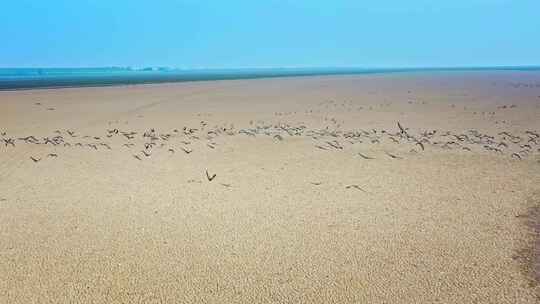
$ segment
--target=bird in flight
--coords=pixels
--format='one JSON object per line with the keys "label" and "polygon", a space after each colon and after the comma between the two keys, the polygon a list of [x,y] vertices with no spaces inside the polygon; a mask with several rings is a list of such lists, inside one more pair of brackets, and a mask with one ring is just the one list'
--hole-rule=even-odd
{"label": "bird in flight", "polygon": [[216,174],[212,174],[214,175],[210,176],[207,170],[206,171],[206,175],[208,180],[211,181],[216,177]]}
{"label": "bird in flight", "polygon": [[4,142],[6,147],[9,145],[13,146],[14,148],[15,144],[14,139],[10,138],[6,139],[3,139]]}
{"label": "bird in flight", "polygon": [[358,153],[358,155],[362,157],[364,159],[373,159],[375,158],[371,157],[365,155],[361,153]]}
{"label": "bird in flight", "polygon": [[187,154],[188,154],[192,152],[193,152],[193,150],[184,148],[185,147],[180,148]]}

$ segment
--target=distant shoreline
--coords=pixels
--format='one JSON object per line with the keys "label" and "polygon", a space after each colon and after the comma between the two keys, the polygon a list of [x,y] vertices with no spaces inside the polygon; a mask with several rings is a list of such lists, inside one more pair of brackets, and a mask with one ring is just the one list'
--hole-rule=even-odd
{"label": "distant shoreline", "polygon": [[363,75],[377,74],[457,72],[503,72],[507,71],[520,72],[531,72],[540,71],[540,66],[506,67],[500,67],[424,68],[321,68],[314,69],[300,68],[254,69],[221,69],[195,70],[153,69],[134,70],[126,68],[0,68],[0,91],[28,90],[37,89],[55,89],[85,87],[101,87],[148,84],[226,80],[236,80],[291,77],[332,76]]}

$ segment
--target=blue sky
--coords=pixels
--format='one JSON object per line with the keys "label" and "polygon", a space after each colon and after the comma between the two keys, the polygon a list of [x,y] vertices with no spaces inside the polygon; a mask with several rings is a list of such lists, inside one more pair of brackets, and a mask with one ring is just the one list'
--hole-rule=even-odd
{"label": "blue sky", "polygon": [[321,67],[338,66],[371,67],[533,65],[540,65],[540,0],[381,0],[377,1],[347,0],[299,0],[295,1],[259,0],[217,0],[213,1],[195,0],[8,0],[3,2],[0,12],[0,67],[163,66],[190,68],[287,67]]}

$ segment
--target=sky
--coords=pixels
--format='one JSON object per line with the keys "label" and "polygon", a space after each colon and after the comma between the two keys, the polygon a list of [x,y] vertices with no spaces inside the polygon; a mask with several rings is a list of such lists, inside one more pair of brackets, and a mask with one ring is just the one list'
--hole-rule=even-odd
{"label": "sky", "polygon": [[540,0],[333,0],[299,0],[295,1],[259,0],[5,0],[0,10],[0,67],[44,67],[165,66],[183,68],[327,67],[450,67],[540,65]]}

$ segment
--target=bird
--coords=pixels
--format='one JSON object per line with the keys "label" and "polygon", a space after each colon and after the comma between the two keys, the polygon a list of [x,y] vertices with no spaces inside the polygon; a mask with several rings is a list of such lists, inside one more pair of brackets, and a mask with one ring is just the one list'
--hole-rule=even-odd
{"label": "bird", "polygon": [[181,147],[181,149],[187,154],[191,154],[189,153],[193,152],[193,150],[184,148],[185,147]]}
{"label": "bird", "polygon": [[168,151],[172,153],[175,153],[175,150],[171,148],[169,148]]}
{"label": "bird", "polygon": [[134,133],[132,132],[130,133],[122,133],[126,138],[130,140],[134,138]]}
{"label": "bird", "polygon": [[33,136],[26,136],[28,137],[18,138],[20,140],[24,140],[22,141],[33,143],[38,142],[38,140]]}
{"label": "bird", "polygon": [[6,147],[9,145],[13,146],[14,147],[15,147],[15,143],[14,139],[10,138],[6,138],[8,139],[3,139],[4,142]]}
{"label": "bird", "polygon": [[47,137],[45,137],[44,139],[43,137],[44,143],[44,144],[48,144],[49,143],[53,145],[56,145],[56,143],[52,140]]}
{"label": "bird", "polygon": [[511,156],[512,158],[516,158],[520,160],[523,158],[517,153],[513,153]]}
{"label": "bird", "polygon": [[283,137],[281,135],[277,134],[273,136],[275,137],[274,138],[280,141],[284,140],[283,139]]}
{"label": "bird", "polygon": [[388,156],[394,159],[401,159],[403,158],[392,154],[388,152],[385,152]]}
{"label": "bird", "polygon": [[332,142],[328,141],[326,143],[332,147],[336,149],[343,149],[343,147],[339,145],[340,144],[336,141]]}
{"label": "bird", "polygon": [[371,157],[365,155],[361,153],[358,153],[359,157],[360,155],[363,159],[367,159],[370,160],[375,158]]}
{"label": "bird", "polygon": [[58,157],[58,155],[54,153],[51,153],[46,156],[50,157]]}
{"label": "bird", "polygon": [[30,157],[31,160],[36,163],[40,161],[41,159],[42,158],[38,158]]}
{"label": "bird", "polygon": [[361,186],[355,185],[348,185],[350,186],[346,186],[346,189],[354,188],[363,192],[368,193],[368,192],[360,187]]}
{"label": "bird", "polygon": [[208,180],[208,181],[212,181],[216,176],[216,174],[212,174],[214,175],[210,176],[207,170],[206,171],[206,176]]}
{"label": "bird", "polygon": [[147,157],[151,156],[151,153],[147,153],[146,151],[140,151]]}
{"label": "bird", "polygon": [[140,161],[142,160],[138,155],[134,155],[132,156]]}
{"label": "bird", "polygon": [[402,134],[407,134],[407,132],[398,121],[397,124]]}

